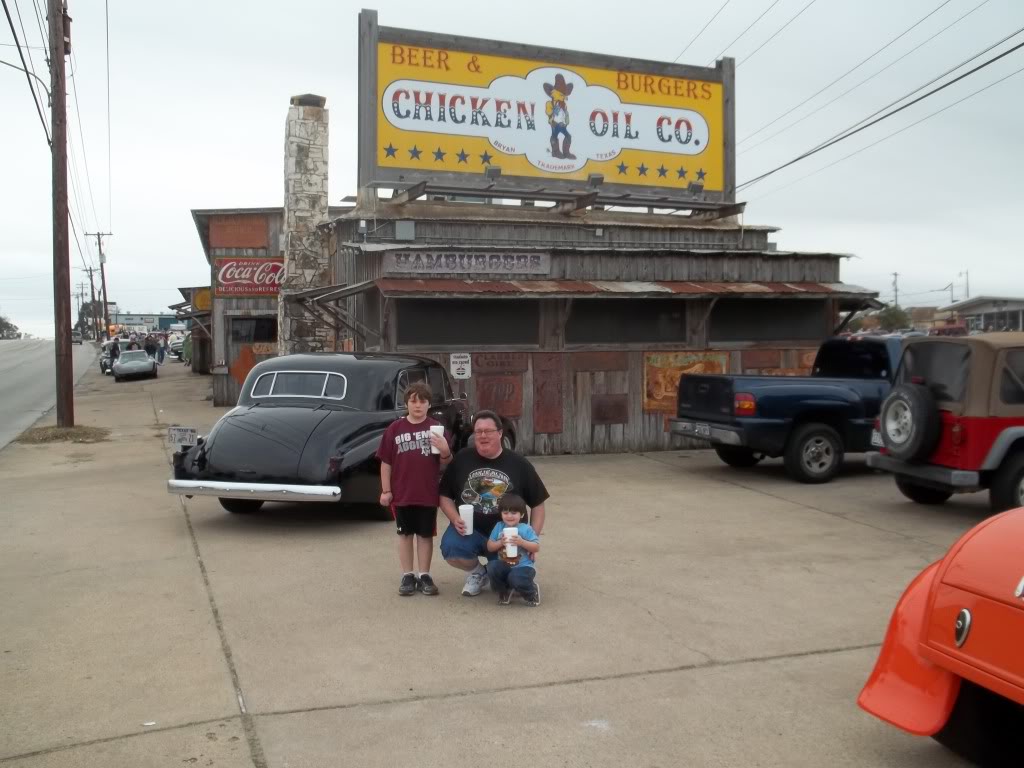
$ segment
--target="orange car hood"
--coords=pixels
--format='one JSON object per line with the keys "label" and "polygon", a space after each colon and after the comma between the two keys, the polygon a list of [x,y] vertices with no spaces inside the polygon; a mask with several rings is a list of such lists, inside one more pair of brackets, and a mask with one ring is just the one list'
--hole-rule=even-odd
{"label": "orange car hood", "polygon": [[1024,600],[1014,594],[1024,575],[1024,509],[1004,513],[987,521],[962,540],[959,547],[954,547],[947,556],[941,571],[941,581],[946,584],[997,601],[1024,608]]}

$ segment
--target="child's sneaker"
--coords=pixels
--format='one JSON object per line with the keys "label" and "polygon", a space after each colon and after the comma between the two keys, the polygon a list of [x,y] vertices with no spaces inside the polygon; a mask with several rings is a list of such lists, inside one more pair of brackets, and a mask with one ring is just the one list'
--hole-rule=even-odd
{"label": "child's sneaker", "polygon": [[429,573],[422,573],[419,578],[417,584],[418,587],[423,594],[427,596],[435,596],[439,594],[439,590]]}
{"label": "child's sneaker", "polygon": [[523,595],[523,598],[526,605],[532,607],[538,607],[540,604],[540,593],[539,584],[534,584],[534,591],[533,595]]}
{"label": "child's sneaker", "polygon": [[405,573],[402,577],[398,591],[400,596],[411,596],[417,591],[417,577],[412,573]]}
{"label": "child's sneaker", "polygon": [[509,605],[511,601],[512,593],[511,591],[503,591],[499,592],[498,601],[499,605]]}

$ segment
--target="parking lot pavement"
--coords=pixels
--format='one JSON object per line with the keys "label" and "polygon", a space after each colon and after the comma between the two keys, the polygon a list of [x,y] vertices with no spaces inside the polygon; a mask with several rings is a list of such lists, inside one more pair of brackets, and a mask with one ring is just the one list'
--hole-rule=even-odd
{"label": "parking lot pavement", "polygon": [[[853,464],[834,484],[814,487],[791,484],[773,462],[746,472],[725,468],[708,452],[541,458],[534,460],[552,495],[538,568],[544,604],[499,607],[491,593],[463,599],[460,573],[434,560],[440,597],[398,598],[394,530],[374,508],[347,510],[267,504],[258,515],[228,515],[210,498],[180,503],[164,492],[168,455],[158,436],[169,422],[208,428],[222,411],[205,401],[209,381],[165,365],[158,382],[118,385],[95,375],[84,382],[85,414],[116,425],[114,441],[87,447],[14,446],[0,454],[0,483],[14,500],[0,511],[0,522],[10,534],[0,545],[0,616],[15,617],[16,632],[0,653],[0,722],[0,762],[28,753],[16,765],[156,765],[188,763],[214,723],[223,722],[247,749],[225,751],[220,737],[199,764],[276,766],[477,765],[505,756],[542,765],[954,766],[962,764],[928,740],[906,736],[860,712],[854,699],[870,671],[892,607],[907,582],[986,513],[980,499],[955,500],[944,508],[918,508],[900,498],[889,479]],[[112,467],[131,477],[105,494]]]}

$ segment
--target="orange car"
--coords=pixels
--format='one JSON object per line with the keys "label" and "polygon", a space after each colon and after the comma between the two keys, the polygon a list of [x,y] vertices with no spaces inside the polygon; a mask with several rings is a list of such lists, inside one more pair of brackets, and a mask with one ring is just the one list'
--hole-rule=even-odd
{"label": "orange car", "polygon": [[981,766],[1024,765],[1024,507],[985,520],[961,537],[941,560],[928,566],[907,588],[894,610],[876,666],[857,701],[864,710],[912,734],[931,737]]}

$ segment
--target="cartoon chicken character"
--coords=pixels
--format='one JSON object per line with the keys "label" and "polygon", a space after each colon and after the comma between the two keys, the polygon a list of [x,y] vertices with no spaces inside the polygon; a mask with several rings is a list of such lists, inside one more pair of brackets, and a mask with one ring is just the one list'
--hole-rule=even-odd
{"label": "cartoon chicken character", "polygon": [[[571,152],[571,135],[567,129],[569,118],[567,99],[573,89],[573,84],[567,84],[562,73],[557,73],[554,84],[545,83],[543,87],[549,99],[545,109],[552,130],[550,142],[552,158],[577,159]],[[563,137],[561,149],[559,145],[559,135]]]}

